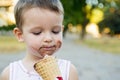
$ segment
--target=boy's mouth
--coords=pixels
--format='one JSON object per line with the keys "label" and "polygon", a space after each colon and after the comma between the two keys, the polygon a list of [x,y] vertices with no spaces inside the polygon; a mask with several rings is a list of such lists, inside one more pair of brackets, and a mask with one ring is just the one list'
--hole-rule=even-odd
{"label": "boy's mouth", "polygon": [[56,47],[54,46],[44,46],[39,49],[41,49],[47,51],[52,51],[56,49]]}
{"label": "boy's mouth", "polygon": [[39,51],[40,50],[42,52],[49,52],[47,53],[51,52],[50,53],[55,51],[56,50],[56,46],[54,45],[50,46],[44,46],[40,47]]}

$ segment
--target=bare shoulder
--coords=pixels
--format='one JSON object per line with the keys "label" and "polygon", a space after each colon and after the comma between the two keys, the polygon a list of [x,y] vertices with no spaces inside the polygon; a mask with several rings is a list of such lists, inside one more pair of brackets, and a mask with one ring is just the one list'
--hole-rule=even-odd
{"label": "bare shoulder", "polygon": [[72,64],[71,63],[70,68],[69,80],[80,80],[78,78],[78,74],[76,69],[74,65]]}
{"label": "bare shoulder", "polygon": [[5,68],[2,73],[0,77],[0,80],[9,80],[9,68],[10,70],[9,66]]}

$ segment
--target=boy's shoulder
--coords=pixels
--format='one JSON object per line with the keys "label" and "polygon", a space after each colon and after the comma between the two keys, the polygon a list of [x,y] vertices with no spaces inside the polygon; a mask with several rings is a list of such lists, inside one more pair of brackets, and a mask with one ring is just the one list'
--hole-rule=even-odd
{"label": "boy's shoulder", "polygon": [[8,65],[3,71],[1,74],[0,79],[1,80],[9,80],[9,75],[10,67]]}
{"label": "boy's shoulder", "polygon": [[16,61],[14,61],[9,64],[2,72],[0,75],[0,80],[9,80],[10,74],[9,75],[10,72],[10,67],[11,69],[10,65],[11,66],[14,64],[18,63],[20,60]]}
{"label": "boy's shoulder", "polygon": [[[76,68],[71,62],[72,61],[62,59],[58,59],[58,64],[60,65],[61,69],[63,69],[68,68],[67,69],[66,73],[67,71],[69,75],[69,80],[80,80],[78,78],[78,74]],[[64,67],[65,68],[63,68],[63,67]]]}

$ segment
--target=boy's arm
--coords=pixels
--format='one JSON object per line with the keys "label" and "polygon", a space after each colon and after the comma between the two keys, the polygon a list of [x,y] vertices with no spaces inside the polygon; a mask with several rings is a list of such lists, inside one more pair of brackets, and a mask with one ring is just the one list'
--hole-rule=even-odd
{"label": "boy's arm", "polygon": [[9,80],[9,67],[6,67],[3,71],[0,77],[0,80]]}
{"label": "boy's arm", "polygon": [[70,67],[69,80],[80,80],[78,78],[78,74],[76,69],[74,65],[71,64]]}

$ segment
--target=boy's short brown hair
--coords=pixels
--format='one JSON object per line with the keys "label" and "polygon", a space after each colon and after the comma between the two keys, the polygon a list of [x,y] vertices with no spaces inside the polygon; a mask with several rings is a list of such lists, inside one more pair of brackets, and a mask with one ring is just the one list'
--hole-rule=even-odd
{"label": "boy's short brown hair", "polygon": [[60,0],[19,0],[15,7],[14,12],[16,22],[16,26],[20,29],[22,29],[22,25],[24,21],[22,16],[24,12],[28,10],[29,9],[37,7],[39,8],[46,9],[50,10],[63,15],[64,13],[64,11],[61,3]]}

